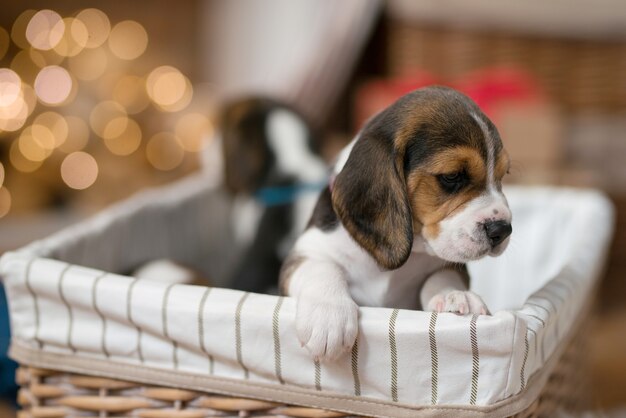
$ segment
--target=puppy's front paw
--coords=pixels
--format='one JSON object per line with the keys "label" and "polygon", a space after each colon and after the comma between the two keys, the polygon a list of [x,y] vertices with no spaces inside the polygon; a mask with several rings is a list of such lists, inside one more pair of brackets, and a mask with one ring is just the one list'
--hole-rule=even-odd
{"label": "puppy's front paw", "polygon": [[449,312],[461,314],[475,314],[488,315],[489,311],[481,297],[471,291],[449,290],[440,293],[431,298],[427,306],[427,310],[438,312]]}
{"label": "puppy's front paw", "polygon": [[351,349],[355,341],[358,330],[358,306],[349,296],[323,299],[299,298],[297,303],[296,322],[296,332],[302,346],[304,346],[316,360],[333,360],[343,353]]}

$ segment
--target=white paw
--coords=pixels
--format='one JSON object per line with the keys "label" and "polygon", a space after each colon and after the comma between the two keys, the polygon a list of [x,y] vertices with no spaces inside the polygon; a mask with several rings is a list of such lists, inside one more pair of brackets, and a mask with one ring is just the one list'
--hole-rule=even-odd
{"label": "white paw", "polygon": [[296,332],[302,346],[307,348],[314,359],[323,361],[335,359],[345,352],[351,349],[355,341],[358,331],[358,306],[351,298],[343,296],[328,298],[298,298],[296,316]]}
{"label": "white paw", "polygon": [[431,298],[427,306],[427,310],[437,312],[449,312],[461,314],[475,314],[488,315],[489,311],[481,297],[471,291],[449,290],[440,293]]}

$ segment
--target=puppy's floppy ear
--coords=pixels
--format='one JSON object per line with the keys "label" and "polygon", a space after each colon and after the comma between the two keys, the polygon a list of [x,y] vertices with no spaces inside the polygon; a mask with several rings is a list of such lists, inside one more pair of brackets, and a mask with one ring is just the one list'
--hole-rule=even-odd
{"label": "puppy's floppy ear", "polygon": [[410,254],[413,242],[412,218],[403,170],[404,151],[396,149],[390,127],[382,123],[382,115],[378,116],[362,130],[343,169],[336,177],[332,191],[332,203],[335,211],[350,234],[377,262],[381,266],[387,269],[396,269],[405,263]]}

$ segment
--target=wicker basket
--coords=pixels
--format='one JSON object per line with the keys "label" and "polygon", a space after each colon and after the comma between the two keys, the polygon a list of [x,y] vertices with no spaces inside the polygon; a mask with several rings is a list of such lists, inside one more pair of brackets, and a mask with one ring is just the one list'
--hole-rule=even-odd
{"label": "wicker basket", "polygon": [[405,20],[393,20],[389,26],[388,41],[388,68],[391,75],[405,75],[417,69],[425,70],[452,80],[467,75],[474,70],[496,66],[522,68],[534,75],[552,99],[566,111],[574,113],[589,111],[601,111],[611,113],[624,113],[626,109],[626,43],[618,41],[607,41],[552,38],[502,32],[455,29],[439,25],[413,23]]}
{"label": "wicker basket", "polygon": [[[233,397],[167,387],[149,386],[136,382],[123,381],[23,366],[18,369],[16,379],[21,387],[18,398],[21,408],[17,418],[52,418],[69,416],[130,417],[155,418],[198,418],[224,416],[344,417],[349,415],[333,411],[244,398]],[[518,418],[553,417],[556,412],[578,413],[588,408],[585,359],[585,332],[579,331],[561,355],[545,384],[534,402],[524,410],[512,416]]]}
{"label": "wicker basket", "polygon": [[[206,214],[229,213],[217,192],[206,187],[202,178],[193,178],[137,197],[81,225],[2,257],[0,268],[9,297],[13,336],[10,355],[22,365],[17,376],[23,417],[99,416],[104,417],[307,416],[496,417],[550,417],[557,410],[574,411],[584,404],[584,333],[580,325],[586,322],[611,233],[612,208],[607,199],[595,192],[545,188],[511,188],[506,191],[513,211],[517,215],[518,237],[533,242],[515,258],[487,259],[469,266],[474,277],[506,277],[512,271],[524,270],[541,280],[530,285],[519,280],[484,282],[490,288],[476,289],[494,309],[494,316],[462,316],[393,309],[361,308],[358,344],[338,362],[327,365],[312,361],[293,336],[295,305],[292,299],[212,288],[139,280],[109,272],[124,271],[148,259],[167,256],[190,261],[202,255],[225,250],[223,242],[211,238],[222,233],[225,223],[211,218],[210,234],[198,228]],[[544,231],[563,231],[564,245],[557,249],[544,239]],[[495,306],[500,290],[513,297],[509,305]],[[592,224],[595,235],[585,234]]]}

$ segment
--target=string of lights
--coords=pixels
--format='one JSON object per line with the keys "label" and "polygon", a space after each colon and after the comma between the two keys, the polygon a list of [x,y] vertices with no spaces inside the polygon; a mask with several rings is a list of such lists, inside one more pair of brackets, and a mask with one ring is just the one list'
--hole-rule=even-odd
{"label": "string of lights", "polygon": [[[14,45],[18,50],[0,71],[0,140],[7,144],[9,151],[4,163],[23,174],[34,173],[47,161],[56,160],[59,180],[69,189],[82,190],[92,187],[98,179],[101,161],[88,147],[92,141],[101,141],[112,156],[125,157],[140,151],[153,170],[170,171],[180,166],[187,155],[201,151],[212,131],[212,124],[206,112],[190,110],[195,89],[188,77],[172,65],[162,65],[139,75],[133,71],[136,63],[140,62],[149,44],[149,35],[140,22],[125,20],[112,24],[106,12],[89,7],[66,17],[53,10],[25,10],[14,22],[9,32],[0,26],[0,61]],[[157,132],[146,127],[140,116],[147,112],[172,114],[170,125]],[[11,211],[11,192],[5,183],[6,168],[0,161],[0,218]]]}

